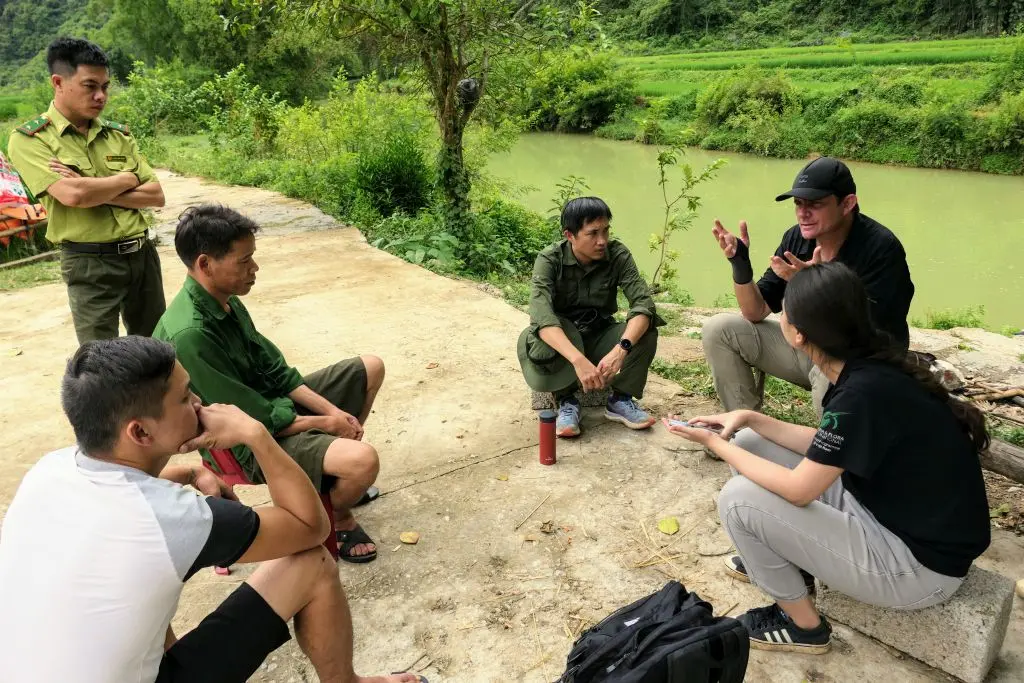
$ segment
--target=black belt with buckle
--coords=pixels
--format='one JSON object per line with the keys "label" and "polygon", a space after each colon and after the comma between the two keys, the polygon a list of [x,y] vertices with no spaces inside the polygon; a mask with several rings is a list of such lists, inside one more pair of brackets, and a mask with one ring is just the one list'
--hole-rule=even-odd
{"label": "black belt with buckle", "polygon": [[74,253],[95,254],[126,255],[140,251],[147,241],[145,235],[134,238],[115,242],[96,243],[61,241],[61,248],[66,251]]}

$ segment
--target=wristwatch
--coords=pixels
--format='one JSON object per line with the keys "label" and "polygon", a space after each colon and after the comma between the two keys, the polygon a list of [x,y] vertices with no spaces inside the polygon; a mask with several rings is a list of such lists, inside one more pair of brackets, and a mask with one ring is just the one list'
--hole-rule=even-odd
{"label": "wristwatch", "polygon": [[621,338],[618,345],[624,350],[627,354],[630,353],[633,347],[633,343],[627,338]]}

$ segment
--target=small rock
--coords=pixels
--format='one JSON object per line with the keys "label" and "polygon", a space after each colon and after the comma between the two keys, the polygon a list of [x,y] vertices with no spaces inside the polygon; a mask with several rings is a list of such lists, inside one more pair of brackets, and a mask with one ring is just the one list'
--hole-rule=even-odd
{"label": "small rock", "polygon": [[1016,593],[1019,597],[1024,598],[1024,579],[1021,579],[1016,582]]}
{"label": "small rock", "polygon": [[400,541],[405,544],[414,545],[418,543],[420,536],[418,532],[412,531],[409,531],[400,533]]}
{"label": "small rock", "polygon": [[962,388],[965,384],[965,379],[963,375],[957,368],[947,361],[937,359],[931,363],[930,371],[935,378],[947,391],[954,391]]}

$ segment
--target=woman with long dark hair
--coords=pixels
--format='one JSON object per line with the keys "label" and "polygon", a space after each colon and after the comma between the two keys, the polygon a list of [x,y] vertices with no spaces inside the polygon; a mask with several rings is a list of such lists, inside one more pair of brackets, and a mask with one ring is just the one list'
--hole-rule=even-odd
{"label": "woman with long dark hair", "polygon": [[788,344],[806,353],[831,382],[823,402],[823,415],[818,429],[791,424],[748,410],[695,418],[685,427],[668,424],[672,432],[706,446],[732,467],[736,476],[722,489],[718,503],[721,521],[740,554],[727,560],[729,574],[755,584],[775,600],[771,606],[751,610],[740,616],[755,648],[821,653],[829,650],[831,627],[816,611],[811,596],[815,576],[828,586],[866,603],[898,609],[919,609],[946,601],[959,587],[973,562],[990,544],[988,507],[978,454],[989,444],[982,414],[973,406],[951,397],[928,372],[872,325],[865,289],[856,274],[841,263],[824,263],[797,272],[788,284],[780,324]]}

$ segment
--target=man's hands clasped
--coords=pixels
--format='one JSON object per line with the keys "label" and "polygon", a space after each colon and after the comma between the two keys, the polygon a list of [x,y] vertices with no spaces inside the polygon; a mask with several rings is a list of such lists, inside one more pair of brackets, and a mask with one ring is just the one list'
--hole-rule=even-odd
{"label": "man's hands clasped", "polygon": [[572,363],[583,390],[588,391],[604,389],[621,370],[626,357],[627,353],[622,347],[617,345],[602,358],[596,366],[582,354]]}

